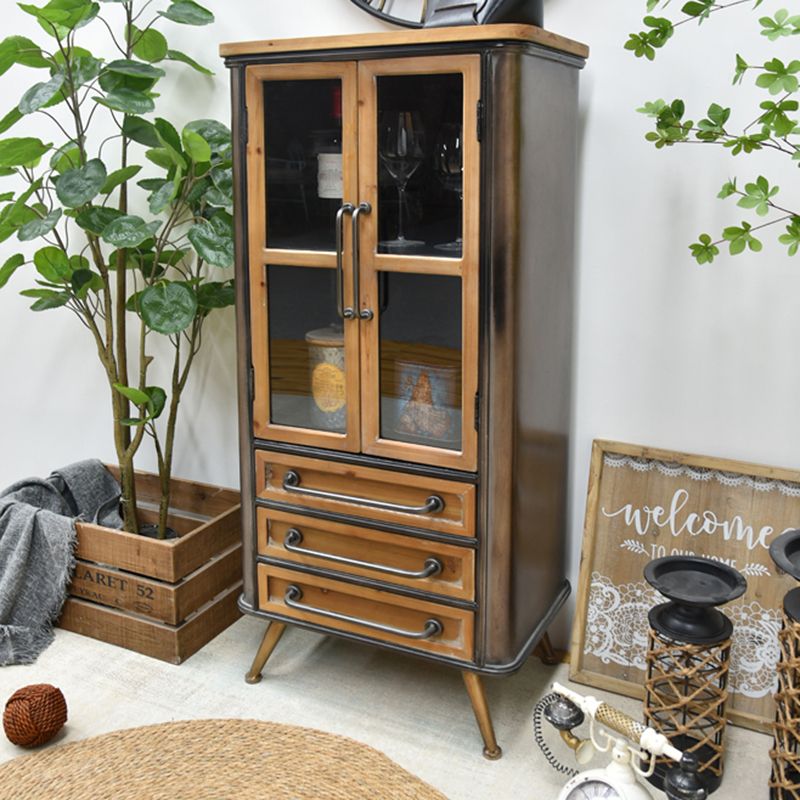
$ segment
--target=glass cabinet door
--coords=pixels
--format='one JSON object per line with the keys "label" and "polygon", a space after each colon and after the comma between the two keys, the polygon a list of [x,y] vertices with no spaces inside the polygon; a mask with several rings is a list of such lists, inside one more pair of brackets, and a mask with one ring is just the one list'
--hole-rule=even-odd
{"label": "glass cabinet door", "polygon": [[353,451],[359,450],[359,327],[352,311],[352,242],[349,210],[357,195],[357,71],[354,63],[255,66],[247,69],[248,143],[248,212],[254,412],[255,437]]}
{"label": "glass cabinet door", "polygon": [[359,174],[361,210],[354,225],[360,233],[354,271],[360,279],[362,450],[377,455],[469,470],[477,467],[475,416],[478,358],[479,179],[478,104],[480,88],[480,57],[469,55],[359,62]]}

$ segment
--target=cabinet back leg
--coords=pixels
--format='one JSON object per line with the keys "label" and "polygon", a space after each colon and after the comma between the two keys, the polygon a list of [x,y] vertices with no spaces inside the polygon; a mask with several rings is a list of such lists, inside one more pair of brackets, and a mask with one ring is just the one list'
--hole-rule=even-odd
{"label": "cabinet back leg", "polygon": [[493,726],[481,678],[478,674],[464,671],[462,675],[484,743],[483,755],[488,759],[493,760],[499,759],[502,755],[502,751],[497,743]]}
{"label": "cabinet back leg", "polygon": [[546,631],[534,650],[534,655],[540,658],[543,664],[553,666],[562,663],[558,653],[554,650],[548,633]]}
{"label": "cabinet back leg", "polygon": [[262,678],[261,672],[263,668],[285,630],[287,624],[274,621],[269,624],[251,667],[249,672],[246,674],[245,679],[248,684],[254,684],[260,682]]}

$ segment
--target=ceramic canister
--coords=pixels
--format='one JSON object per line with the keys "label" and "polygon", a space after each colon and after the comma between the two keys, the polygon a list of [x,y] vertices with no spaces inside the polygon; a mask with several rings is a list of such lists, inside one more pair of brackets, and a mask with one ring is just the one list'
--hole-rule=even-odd
{"label": "ceramic canister", "polygon": [[332,325],[325,328],[316,329],[308,332],[305,337],[308,347],[311,391],[313,403],[312,410],[312,420],[319,429],[344,432],[346,424],[345,357],[343,331],[341,326]]}

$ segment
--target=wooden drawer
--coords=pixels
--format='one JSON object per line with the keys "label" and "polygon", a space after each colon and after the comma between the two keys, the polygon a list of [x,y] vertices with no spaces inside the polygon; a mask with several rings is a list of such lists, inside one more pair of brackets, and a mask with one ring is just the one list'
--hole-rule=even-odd
{"label": "wooden drawer", "polygon": [[465,536],[475,536],[475,487],[471,484],[295,456],[286,454],[256,451],[256,479],[258,496],[265,499],[321,510]]}
{"label": "wooden drawer", "polygon": [[[325,578],[317,577],[261,563],[258,567],[259,609],[314,624],[457,659],[471,660],[474,652],[474,621],[472,612]],[[428,627],[427,638],[420,638]]]}
{"label": "wooden drawer", "polygon": [[314,519],[276,510],[259,508],[257,514],[258,536],[258,551],[260,555],[333,570],[468,601],[474,600],[474,551],[468,548],[327,521]]}

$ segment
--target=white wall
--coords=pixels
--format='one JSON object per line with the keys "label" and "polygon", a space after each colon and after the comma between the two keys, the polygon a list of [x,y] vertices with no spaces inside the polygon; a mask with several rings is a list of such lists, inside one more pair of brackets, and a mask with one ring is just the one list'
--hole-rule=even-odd
{"label": "white wall", "polygon": [[[731,203],[713,199],[722,183],[735,172],[749,178],[761,173],[784,182],[783,200],[799,205],[796,171],[774,155],[732,159],[728,153],[696,145],[658,152],[642,139],[649,122],[633,111],[645,100],[683,96],[698,118],[709,103],[748,98],[755,110],[762,93],[730,86],[735,50],[753,59],[775,52],[786,60],[794,43],[768,44],[747,6],[709,22],[707,33],[689,28],[651,64],[638,61],[621,48],[628,31],[639,28],[644,2],[553,0],[546,2],[546,28],[590,44],[593,53],[582,77],[582,129],[579,225],[579,274],[571,518],[573,578],[577,570],[591,440],[603,438],[800,468],[800,438],[797,299],[800,295],[800,260],[787,258],[779,247],[768,244],[761,256],[722,257],[712,266],[697,267],[686,249],[700,231],[715,232],[746,217]],[[0,485],[91,455],[113,461],[107,396],[96,358],[84,331],[66,311],[34,315],[15,291],[26,285],[19,273],[0,294]],[[208,116],[228,117],[227,76],[216,55],[218,41],[364,32],[386,27],[343,0],[208,0],[219,21],[211,29],[173,27],[173,45],[218,68],[215,79],[204,79],[176,66],[163,103],[179,121]],[[186,398],[175,467],[178,475],[230,485],[237,483],[233,319],[230,311],[213,322]],[[0,111],[14,106],[32,74],[19,70],[0,78]],[[16,7],[7,9],[6,30],[44,38]],[[0,263],[12,252],[13,242],[0,244]],[[138,465],[151,469],[153,460],[144,454]]]}

